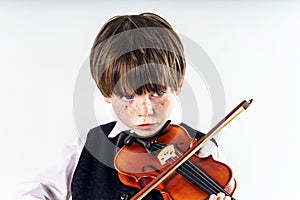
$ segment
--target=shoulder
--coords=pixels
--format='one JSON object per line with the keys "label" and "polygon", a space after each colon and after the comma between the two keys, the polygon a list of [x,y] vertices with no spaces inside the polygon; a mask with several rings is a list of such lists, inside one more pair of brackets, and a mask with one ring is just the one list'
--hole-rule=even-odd
{"label": "shoulder", "polygon": [[[192,137],[197,139],[198,140],[202,138],[205,134],[205,133],[199,131],[193,128],[186,124],[187,123],[182,122],[181,124],[180,122],[180,126],[181,126],[186,129],[186,130],[189,134]],[[218,145],[215,139],[213,138],[211,140],[217,147]]]}
{"label": "shoulder", "polygon": [[107,137],[108,135],[114,127],[116,123],[115,121],[106,124],[100,125],[91,129],[90,130],[87,137],[83,150],[81,154],[81,157],[85,157],[86,159],[81,158],[87,162],[88,158],[89,159],[94,162],[94,161],[98,162],[99,161],[104,163],[109,166],[113,166],[113,159],[117,148],[115,144]]}
{"label": "shoulder", "polygon": [[103,141],[103,139],[107,140],[109,134],[112,130],[116,124],[116,121],[113,121],[111,122],[97,126],[89,130],[88,134],[87,135],[86,144],[88,144],[90,145],[94,143],[98,143],[99,141]]}
{"label": "shoulder", "polygon": [[108,137],[109,133],[111,132],[114,127],[116,123],[115,121],[111,122],[106,124],[100,125],[91,129],[90,130],[87,136],[85,147],[91,152],[93,152],[93,154],[98,154],[99,151],[103,152],[110,151],[114,148],[114,144],[112,144]]}
{"label": "shoulder", "polygon": [[91,129],[90,130],[88,133],[88,137],[90,137],[94,135],[100,134],[104,134],[104,135],[108,136],[108,135],[112,130],[116,124],[116,121],[113,121],[111,122],[97,126]]}
{"label": "shoulder", "polygon": [[205,135],[205,134],[195,129],[183,122],[179,124],[181,125],[179,126],[181,126],[188,132],[190,136],[197,139],[198,140]]}

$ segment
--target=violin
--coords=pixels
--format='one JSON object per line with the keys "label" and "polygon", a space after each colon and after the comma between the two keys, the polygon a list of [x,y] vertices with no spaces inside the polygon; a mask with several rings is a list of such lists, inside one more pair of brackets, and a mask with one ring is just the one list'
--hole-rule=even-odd
{"label": "violin", "polygon": [[234,200],[232,196],[236,188],[236,180],[234,179],[232,169],[224,163],[215,160],[210,156],[206,158],[200,158],[197,153],[205,144],[225,126],[250,105],[252,100],[248,101],[243,101],[210,130],[209,132],[198,141],[190,136],[188,132],[183,127],[171,124],[162,130],[156,137],[144,139],[142,138],[135,138],[135,142],[127,146],[125,145],[120,149],[115,157],[114,164],[119,176],[120,181],[125,185],[140,189],[140,190],[131,200],[141,199],[154,189],[159,190],[165,200],[178,199],[182,200],[191,199],[208,199],[211,194],[215,194],[222,192],[229,196]]}

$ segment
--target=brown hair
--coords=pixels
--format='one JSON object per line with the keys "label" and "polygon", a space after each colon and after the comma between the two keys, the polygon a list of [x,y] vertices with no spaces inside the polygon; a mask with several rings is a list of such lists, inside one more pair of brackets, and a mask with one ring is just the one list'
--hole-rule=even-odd
{"label": "brown hair", "polygon": [[170,24],[158,15],[151,13],[143,13],[138,15],[130,15],[116,16],[110,19],[102,28],[98,34],[93,45],[90,55],[90,61],[91,73],[97,85],[104,97],[110,97],[114,94],[121,96],[121,95],[134,93],[139,94],[152,91],[157,92],[164,90],[168,87],[173,91],[177,91],[185,73],[186,64],[183,52],[183,46],[178,36],[173,30]]}

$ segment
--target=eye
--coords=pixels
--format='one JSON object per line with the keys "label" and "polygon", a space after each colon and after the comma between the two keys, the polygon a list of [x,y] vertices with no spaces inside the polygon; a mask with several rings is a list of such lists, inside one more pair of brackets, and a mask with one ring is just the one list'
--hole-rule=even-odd
{"label": "eye", "polygon": [[166,93],[164,91],[160,91],[160,92],[153,93],[152,96],[153,97],[161,97]]}
{"label": "eye", "polygon": [[133,99],[135,97],[132,95],[125,95],[121,96],[121,99],[127,101],[129,101]]}

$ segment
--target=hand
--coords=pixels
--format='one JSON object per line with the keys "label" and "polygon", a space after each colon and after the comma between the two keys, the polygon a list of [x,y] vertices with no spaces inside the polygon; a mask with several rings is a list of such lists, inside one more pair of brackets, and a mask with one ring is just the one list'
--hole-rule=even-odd
{"label": "hand", "polygon": [[209,199],[210,200],[230,200],[232,199],[228,196],[224,196],[226,195],[223,193],[218,193],[218,195],[212,194]]}

